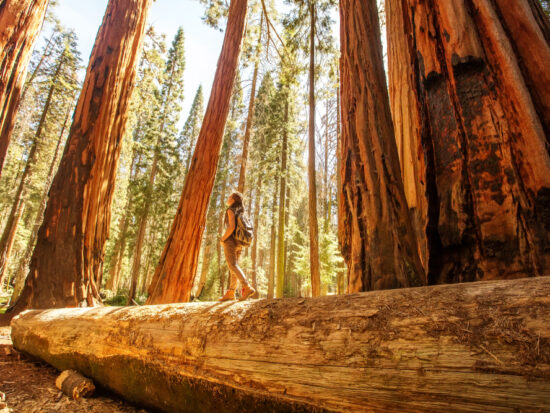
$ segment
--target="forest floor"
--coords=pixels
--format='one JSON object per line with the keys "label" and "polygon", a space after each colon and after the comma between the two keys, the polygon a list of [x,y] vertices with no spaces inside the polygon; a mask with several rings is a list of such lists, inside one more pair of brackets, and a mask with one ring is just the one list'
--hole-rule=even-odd
{"label": "forest floor", "polygon": [[133,406],[103,389],[97,389],[94,395],[90,398],[75,401],[69,398],[57,389],[55,385],[55,380],[59,374],[57,370],[46,364],[28,358],[16,351],[12,345],[9,327],[0,327],[0,413],[55,413],[59,412],[68,413],[147,413],[147,410]]}

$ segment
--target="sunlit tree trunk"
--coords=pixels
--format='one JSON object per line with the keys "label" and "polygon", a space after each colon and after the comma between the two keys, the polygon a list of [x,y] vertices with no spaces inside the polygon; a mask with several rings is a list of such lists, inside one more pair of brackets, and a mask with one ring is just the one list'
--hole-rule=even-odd
{"label": "sunlit tree trunk", "polygon": [[196,271],[209,200],[215,178],[225,125],[230,105],[230,100],[239,58],[247,11],[247,0],[231,0],[225,38],[208,106],[197,142],[192,162],[186,178],[178,210],[167,242],[155,272],[149,292],[148,304],[189,301],[194,278]]}
{"label": "sunlit tree trunk", "polygon": [[288,95],[285,99],[284,120],[284,129],[282,133],[281,158],[280,177],[280,182],[279,189],[280,193],[278,202],[279,208],[277,240],[277,271],[276,294],[276,298],[283,298],[284,294],[285,274],[285,218],[286,204],[285,200],[286,196],[287,161],[288,151],[288,122],[289,110]]}
{"label": "sunlit tree trunk", "polygon": [[43,220],[48,199],[48,195],[55,172],[55,168],[61,153],[63,139],[70,120],[70,115],[74,109],[73,105],[74,101],[74,96],[73,96],[67,110],[62,128],[60,132],[52,160],[51,160],[45,185],[42,194],[40,203],[36,217],[33,225],[31,234],[24,254],[18,265],[18,268],[15,275],[14,291],[12,292],[11,302],[15,302],[19,296],[23,288],[32,254],[38,235],[38,231]]}
{"label": "sunlit tree trunk", "polygon": [[310,268],[311,276],[312,296],[316,297],[320,295],[321,291],[318,230],[317,205],[317,195],[315,155],[315,109],[316,105],[315,100],[315,46],[316,24],[316,9],[314,0],[310,0],[310,43],[309,82],[309,109],[308,172],[308,178],[309,200],[308,204],[309,212],[309,216],[308,220],[309,226],[310,254]]}
{"label": "sunlit tree trunk", "polygon": [[458,282],[502,278],[511,278],[546,274],[550,268],[550,67],[550,26],[537,0],[479,0],[448,2],[409,0],[387,0],[390,93],[407,199],[430,283]]}
{"label": "sunlit tree trunk", "polygon": [[102,271],[105,242],[109,233],[111,203],[122,139],[126,123],[128,106],[134,83],[137,62],[141,48],[146,20],[151,0],[110,0],[93,49],[83,87],[77,105],[67,143],[58,171],[53,181],[43,223],[39,231],[37,243],[31,261],[29,275],[19,300],[11,310],[12,315],[26,308],[44,308],[85,305],[91,306],[100,301],[97,282]]}
{"label": "sunlit tree trunk", "polygon": [[253,222],[254,231],[254,235],[251,254],[252,266],[252,272],[251,276],[252,280],[252,285],[256,292],[252,298],[258,298],[259,294],[257,286],[257,269],[258,265],[257,261],[258,251],[258,242],[260,218],[261,197],[262,179],[260,174],[257,179],[256,188],[257,192],[257,196],[255,202]]}
{"label": "sunlit tree trunk", "polygon": [[343,117],[342,122],[341,157],[341,190],[339,198],[340,241],[349,272],[349,292],[416,286],[422,285],[425,281],[403,188],[384,74],[377,4],[375,0],[340,0],[341,42],[341,101]]}
{"label": "sunlit tree trunk", "polygon": [[27,71],[27,67],[31,57],[32,51],[41,29],[49,0],[4,0],[0,5],[0,175],[2,169],[14,124]]}
{"label": "sunlit tree trunk", "polygon": [[276,263],[277,257],[276,255],[277,237],[276,220],[277,204],[278,182],[277,180],[275,189],[273,192],[272,209],[271,214],[271,218],[270,247],[269,263],[268,276],[268,285],[267,298],[274,298],[275,294],[275,279]]}

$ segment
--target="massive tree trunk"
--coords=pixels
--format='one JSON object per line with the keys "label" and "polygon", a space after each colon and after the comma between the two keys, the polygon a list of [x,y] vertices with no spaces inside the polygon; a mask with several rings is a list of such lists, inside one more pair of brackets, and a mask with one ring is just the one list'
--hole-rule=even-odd
{"label": "massive tree trunk", "polygon": [[255,109],[256,90],[259,71],[259,67],[261,52],[261,47],[263,24],[264,17],[262,12],[261,16],[260,31],[258,41],[256,48],[255,64],[253,74],[248,111],[245,131],[243,139],[243,147],[242,151],[238,187],[238,191],[244,194],[245,187],[250,137],[253,125]]}
{"label": "massive tree trunk", "polygon": [[550,277],[437,286],[308,299],[265,300],[217,305],[206,303],[125,308],[65,309],[24,312],[12,322],[12,338],[16,348],[51,363],[60,370],[75,369],[132,401],[170,412],[298,411],[383,412],[479,412],[550,411],[550,296]]}
{"label": "massive tree trunk", "polygon": [[247,0],[231,0],[225,38],[208,106],[197,142],[189,172],[186,178],[178,210],[171,229],[170,234],[156,270],[149,291],[148,304],[188,301],[195,276],[209,201],[214,183],[222,143],[223,133],[230,105],[230,100],[239,58],[247,11]]}
{"label": "massive tree trunk", "polygon": [[0,175],[2,169],[19,105],[22,88],[24,84],[28,65],[34,45],[38,37],[44,18],[49,0],[4,0],[0,5]]}
{"label": "massive tree trunk", "polygon": [[375,0],[340,0],[341,29],[341,101],[343,117],[341,144],[341,186],[339,197],[340,244],[349,272],[349,292],[423,285],[425,281],[403,188],[384,75],[377,4]]}
{"label": "massive tree trunk", "polygon": [[546,274],[550,268],[550,73],[550,23],[544,17],[537,0],[477,0],[450,2],[438,2],[431,0],[387,0],[390,93],[407,199],[430,283],[458,282]]}
{"label": "massive tree trunk", "polygon": [[57,173],[53,181],[43,223],[40,229],[24,290],[10,313],[15,314],[26,308],[44,308],[86,305],[93,305],[100,299],[96,282],[102,271],[105,242],[109,232],[111,203],[118,160],[127,117],[127,109],[135,78],[135,68],[142,43],[146,20],[151,0],[110,0],[94,46],[83,87],[76,108],[67,144]]}
{"label": "massive tree trunk", "polygon": [[315,88],[315,47],[316,25],[316,6],[314,0],[310,0],[310,39],[309,86],[309,126],[308,149],[308,192],[309,196],[308,201],[308,214],[310,250],[310,270],[311,276],[312,296],[317,298],[321,293],[319,246],[317,206],[317,199],[315,141],[315,119],[316,115]]}
{"label": "massive tree trunk", "polygon": [[36,217],[33,225],[31,234],[25,252],[18,265],[18,268],[15,274],[15,278],[14,289],[11,298],[11,302],[16,302],[24,286],[25,281],[29,265],[38,235],[38,232],[43,220],[48,198],[48,194],[54,177],[55,171],[61,151],[64,136],[70,119],[70,115],[74,109],[74,100],[75,96],[72,96],[65,115],[65,119],[61,130],[58,139],[52,160],[51,160],[45,184],[42,193],[41,199]]}

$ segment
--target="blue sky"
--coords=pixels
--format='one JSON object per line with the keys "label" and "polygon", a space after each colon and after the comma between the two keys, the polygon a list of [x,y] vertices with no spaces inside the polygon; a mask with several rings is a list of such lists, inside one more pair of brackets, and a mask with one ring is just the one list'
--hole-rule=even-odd
{"label": "blue sky", "polygon": [[[223,33],[207,26],[202,22],[203,8],[197,0],[158,0],[153,3],[149,16],[149,24],[153,24],[157,32],[165,34],[167,43],[169,46],[179,26],[183,27],[185,34],[186,63],[185,84],[185,98],[182,112],[180,116],[180,124],[186,118],[196,91],[199,85],[203,85],[206,102],[210,92],[217,63],[223,40]],[[64,26],[74,29],[79,39],[79,46],[84,64],[87,64],[95,38],[106,8],[107,0],[59,0],[59,4],[55,9],[55,13],[59,18]]]}

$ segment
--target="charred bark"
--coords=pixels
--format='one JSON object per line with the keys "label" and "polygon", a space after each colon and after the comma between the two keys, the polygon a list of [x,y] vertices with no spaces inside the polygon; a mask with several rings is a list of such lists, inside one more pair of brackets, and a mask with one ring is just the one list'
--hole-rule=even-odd
{"label": "charred bark", "polygon": [[426,283],[410,218],[402,182],[384,75],[377,6],[375,0],[340,0],[341,28],[341,83],[342,133],[340,146],[341,186],[339,196],[339,233],[342,252],[349,270],[349,292],[416,286]]}
{"label": "charred bark", "polygon": [[430,284],[542,275],[550,269],[550,71],[550,31],[538,4],[530,0],[463,0],[453,3],[419,0],[387,0],[390,92],[398,145],[401,149],[402,171],[409,205]]}

